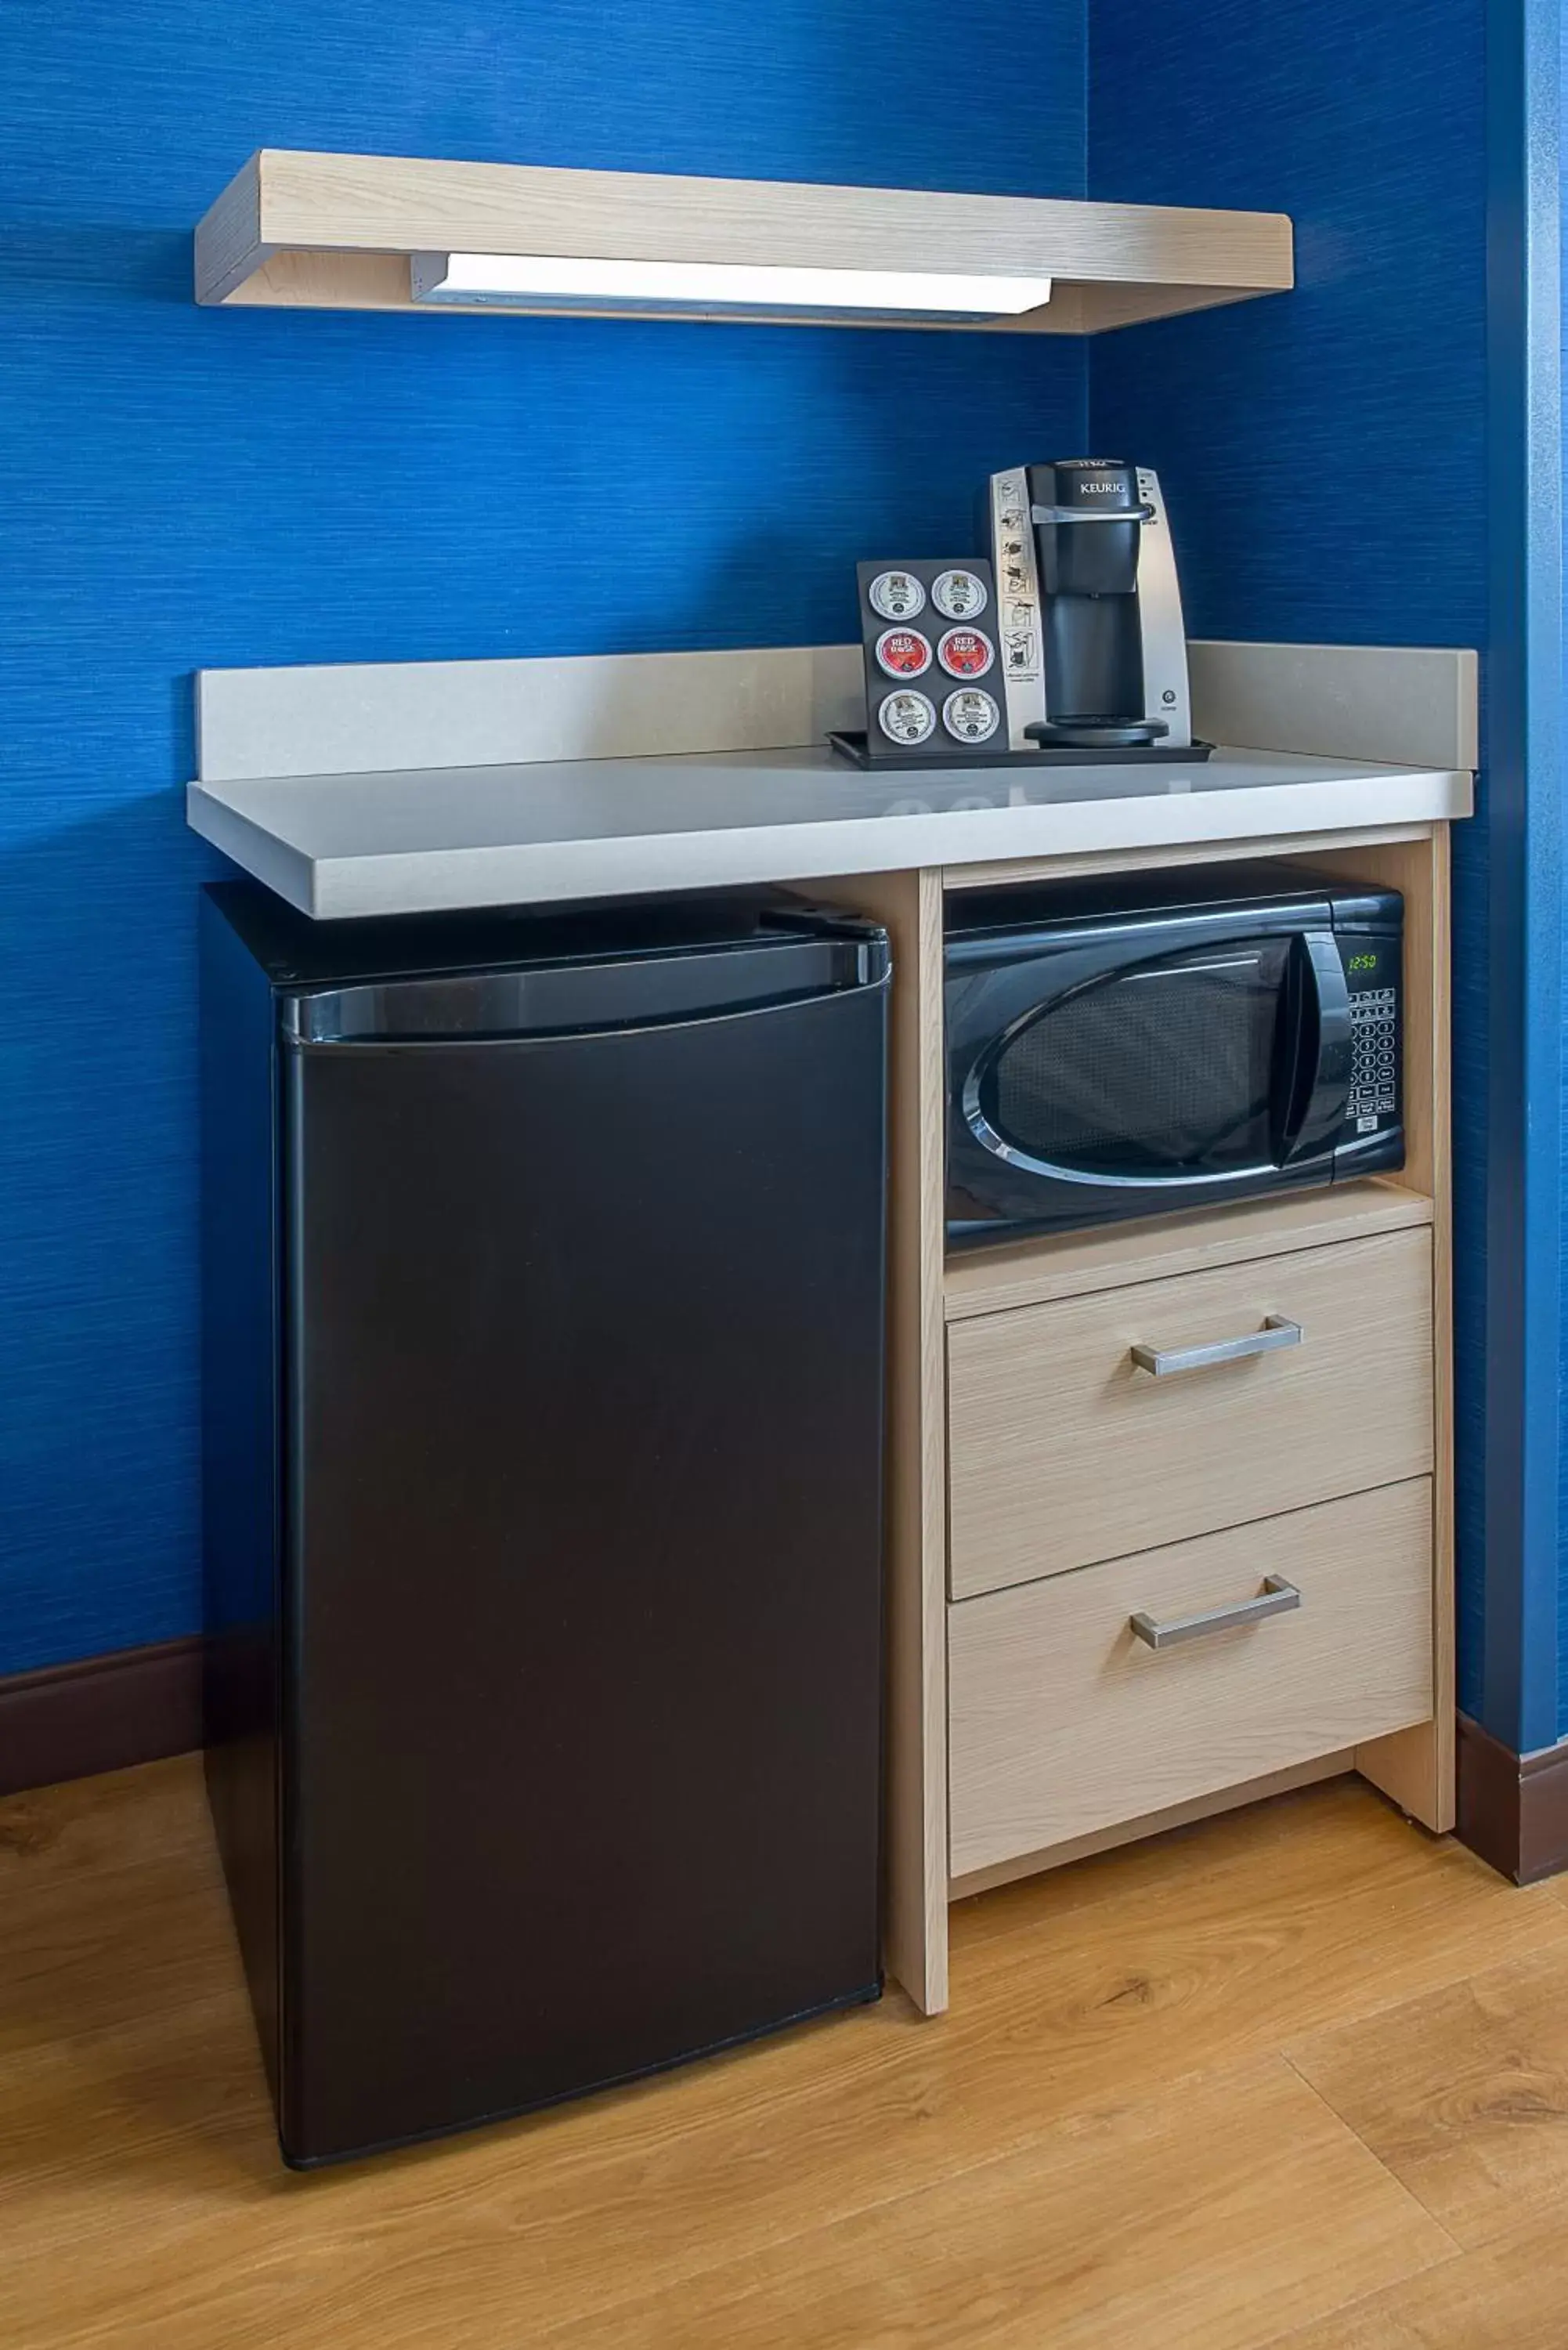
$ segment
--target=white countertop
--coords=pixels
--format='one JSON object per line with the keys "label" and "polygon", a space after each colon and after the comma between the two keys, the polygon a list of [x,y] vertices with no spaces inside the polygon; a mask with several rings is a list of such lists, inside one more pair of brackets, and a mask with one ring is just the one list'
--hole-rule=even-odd
{"label": "white countertop", "polygon": [[817,748],[612,759],[191,784],[188,822],[235,862],[313,917],[331,919],[805,879],[808,878],[1374,827],[1461,817],[1472,811],[1469,774],[1221,748],[1207,763],[1042,767],[966,767],[875,777]]}

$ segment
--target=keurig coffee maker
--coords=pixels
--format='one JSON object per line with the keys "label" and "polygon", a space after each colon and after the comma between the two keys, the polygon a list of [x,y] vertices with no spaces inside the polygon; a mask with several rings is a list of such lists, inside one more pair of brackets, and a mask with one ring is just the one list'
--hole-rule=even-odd
{"label": "keurig coffee maker", "polygon": [[1213,745],[1192,738],[1185,630],[1174,555],[1158,480],[1153,470],[1112,459],[1077,458],[1014,468],[992,475],[981,501],[981,532],[990,563],[888,557],[857,566],[867,703],[866,728],[836,730],[828,739],[836,753],[861,766],[881,769],[1205,761]]}
{"label": "keurig coffee maker", "polygon": [[1152,470],[1114,459],[1078,458],[1010,469],[990,477],[989,545],[993,562],[1005,736],[998,730],[998,749],[1068,758],[1086,753],[1119,758],[1205,757],[1209,747],[1192,741],[1185,634],[1175,559],[1158,477]]}

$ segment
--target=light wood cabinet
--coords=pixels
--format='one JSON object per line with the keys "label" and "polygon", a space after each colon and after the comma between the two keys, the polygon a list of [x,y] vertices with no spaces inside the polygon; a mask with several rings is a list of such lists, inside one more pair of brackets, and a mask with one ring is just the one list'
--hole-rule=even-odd
{"label": "light wood cabinet", "polygon": [[[809,884],[888,921],[895,952],[887,1964],[927,2012],[947,2004],[947,1899],[1351,1766],[1432,1830],[1453,1825],[1452,1421],[1448,1091],[1448,827],[1435,824],[1244,843],[1244,848],[1398,889],[1405,900],[1404,1175],[944,1258],[942,874]],[[1160,1619],[1259,1598],[1272,1574],[1300,1590],[1299,1608],[1155,1650],[1129,1629],[1135,1614]],[[1190,846],[954,873],[955,888],[1196,860]],[[1135,1366],[1133,1348],[1162,1354],[1262,1335],[1272,1322],[1299,1325],[1301,1342],[1158,1378]]]}
{"label": "light wood cabinet", "polygon": [[[1428,1472],[1432,1465],[1431,1234],[1407,1230],[956,1323],[949,1331],[950,1589],[956,1600]],[[1262,1351],[1211,1359],[1227,1347],[1251,1346]]]}
{"label": "light wood cabinet", "polygon": [[[1431,1705],[1431,1491],[1426,1476],[955,1605],[949,1609],[951,1872],[960,1876],[1369,1740],[1426,1719]],[[1256,1603],[1270,1578],[1289,1587],[1269,1596],[1282,1612],[1154,1647],[1134,1632],[1135,1616],[1162,1629]]]}

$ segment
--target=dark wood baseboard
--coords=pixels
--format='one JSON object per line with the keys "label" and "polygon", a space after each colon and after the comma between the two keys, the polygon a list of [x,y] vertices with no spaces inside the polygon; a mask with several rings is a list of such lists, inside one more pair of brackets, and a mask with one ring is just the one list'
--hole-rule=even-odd
{"label": "dark wood baseboard", "polygon": [[1500,1872],[1521,1886],[1568,1869],[1568,1742],[1521,1757],[1496,1741],[1478,1724],[1460,1714],[1458,1725],[1458,1834],[1461,1841]]}
{"label": "dark wood baseboard", "polygon": [[98,1656],[62,1666],[0,1678],[0,1795],[164,1758],[202,1745],[202,1639],[192,1638]]}

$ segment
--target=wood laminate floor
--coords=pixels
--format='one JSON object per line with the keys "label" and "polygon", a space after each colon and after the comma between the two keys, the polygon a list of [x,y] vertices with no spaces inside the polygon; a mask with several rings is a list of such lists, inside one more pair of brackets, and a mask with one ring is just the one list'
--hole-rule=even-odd
{"label": "wood laminate floor", "polygon": [[924,2023],[900,1997],[649,2085],[401,2156],[299,2179],[279,2165],[192,1759],[0,1803],[0,2345],[25,2350],[1565,2350],[1568,2332],[1568,1882],[1513,1890],[1452,1843],[1427,1839],[1356,1781],[1337,1782],[969,1902],[954,1913],[953,2013]]}

